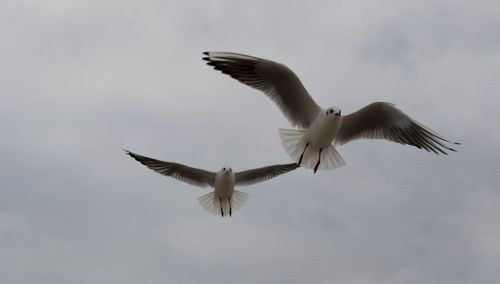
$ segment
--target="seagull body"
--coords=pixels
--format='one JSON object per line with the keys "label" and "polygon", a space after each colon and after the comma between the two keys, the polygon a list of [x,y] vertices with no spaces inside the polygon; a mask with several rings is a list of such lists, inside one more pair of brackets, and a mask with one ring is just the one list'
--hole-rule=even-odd
{"label": "seagull body", "polygon": [[218,198],[224,199],[226,200],[232,196],[234,192],[235,182],[235,174],[233,173],[231,168],[225,169],[227,168],[223,168],[221,171],[217,172],[215,178],[214,191],[214,195]]}
{"label": "seagull body", "polygon": [[155,171],[166,176],[169,176],[184,182],[201,187],[211,186],[215,190],[198,198],[201,206],[208,211],[219,214],[223,217],[227,215],[232,216],[233,211],[239,209],[247,200],[248,194],[234,189],[237,186],[251,185],[277,176],[288,172],[294,170],[298,167],[296,163],[269,166],[235,173],[231,168],[223,167],[219,172],[212,172],[183,165],[178,163],[168,162],[142,156],[126,150],[127,154],[142,164]]}
{"label": "seagull body", "polygon": [[244,84],[264,92],[270,99],[274,101],[293,126],[299,129],[280,129],[280,138],[285,149],[292,159],[304,167],[314,169],[314,173],[319,169],[323,170],[336,168],[342,166],[345,162],[333,145],[341,145],[359,138],[376,139],[384,139],[398,143],[410,145],[436,153],[447,154],[445,150],[456,151],[445,143],[460,144],[451,142],[414,120],[390,103],[382,102],[372,103],[353,113],[343,116],[339,107],[332,107],[325,109],[319,107],[309,94],[296,75],[285,65],[269,60],[241,54],[225,52],[205,52],[207,64],[239,81]]}

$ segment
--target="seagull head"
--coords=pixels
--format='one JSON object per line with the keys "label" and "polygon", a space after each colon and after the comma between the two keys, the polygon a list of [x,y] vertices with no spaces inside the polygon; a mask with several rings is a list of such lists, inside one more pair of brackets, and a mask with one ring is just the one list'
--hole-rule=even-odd
{"label": "seagull head", "polygon": [[227,175],[232,172],[232,169],[227,167],[223,167],[221,171],[224,175]]}
{"label": "seagull head", "polygon": [[336,117],[340,117],[341,115],[341,110],[337,107],[331,107],[326,110],[326,116]]}

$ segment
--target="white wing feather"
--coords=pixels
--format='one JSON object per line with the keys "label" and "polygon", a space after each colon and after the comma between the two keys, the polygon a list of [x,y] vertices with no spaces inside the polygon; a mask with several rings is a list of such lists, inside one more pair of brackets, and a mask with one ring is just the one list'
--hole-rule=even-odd
{"label": "white wing feather", "polygon": [[194,185],[201,187],[214,186],[216,173],[211,172],[200,169],[187,166],[177,163],[163,161],[154,159],[139,155],[129,151],[125,150],[127,154],[142,164],[155,171],[163,175],[172,177],[181,181]]}
{"label": "white wing feather", "polygon": [[275,102],[293,126],[298,126],[305,129],[312,123],[317,116],[321,108],[316,104],[293,71],[283,64],[260,58],[241,54],[225,52],[205,52],[207,64],[239,81],[244,84],[264,92],[269,98]]}
{"label": "white wing feather", "polygon": [[235,185],[240,186],[249,185],[253,184],[273,178],[280,175],[296,169],[298,167],[296,163],[289,163],[291,164],[276,165],[259,168],[254,169],[241,172],[235,173]]}
{"label": "white wing feather", "polygon": [[341,128],[335,138],[335,144],[344,144],[356,139],[364,138],[371,139],[384,139],[398,143],[410,145],[436,153],[448,154],[444,150],[457,151],[445,144],[449,143],[457,145],[461,143],[451,142],[440,135],[414,120],[390,103],[380,102],[375,102],[355,112],[343,117]]}

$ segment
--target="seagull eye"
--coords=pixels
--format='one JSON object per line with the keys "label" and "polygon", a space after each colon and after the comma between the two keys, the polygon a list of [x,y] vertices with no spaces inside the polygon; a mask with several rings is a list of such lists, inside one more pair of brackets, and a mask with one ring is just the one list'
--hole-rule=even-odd
{"label": "seagull eye", "polygon": [[224,172],[226,169],[224,166],[223,168]]}

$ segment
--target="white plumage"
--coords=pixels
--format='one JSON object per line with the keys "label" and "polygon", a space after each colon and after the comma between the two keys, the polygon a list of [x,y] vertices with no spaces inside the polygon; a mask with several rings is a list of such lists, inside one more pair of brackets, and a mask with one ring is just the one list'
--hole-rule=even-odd
{"label": "white plumage", "polygon": [[384,139],[403,144],[411,145],[438,154],[456,150],[446,145],[447,143],[458,144],[450,141],[414,120],[390,103],[376,102],[348,115],[342,116],[340,108],[332,107],[325,109],[320,108],[311,97],[298,78],[289,68],[282,64],[261,58],[240,54],[225,52],[205,52],[207,64],[241,82],[265,93],[281,110],[293,126],[299,127],[295,130],[288,130],[280,129],[280,138],[285,149],[292,159],[307,168],[314,168],[314,172],[319,169],[332,169],[345,165],[344,161],[333,145],[341,145],[359,138],[376,139]]}
{"label": "white plumage", "polygon": [[268,166],[240,172],[233,172],[231,168],[223,167],[219,172],[212,172],[187,166],[177,163],[163,161],[139,155],[129,151],[125,150],[127,154],[142,164],[155,171],[166,176],[169,176],[184,182],[201,187],[211,186],[215,190],[198,198],[201,206],[208,211],[219,214],[223,217],[227,215],[231,216],[234,211],[239,209],[247,200],[248,194],[234,189],[235,186],[242,186],[249,185],[264,181],[296,169],[298,167],[296,163]]}

